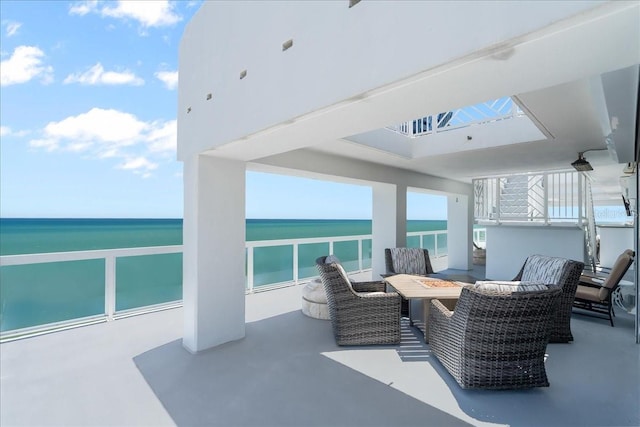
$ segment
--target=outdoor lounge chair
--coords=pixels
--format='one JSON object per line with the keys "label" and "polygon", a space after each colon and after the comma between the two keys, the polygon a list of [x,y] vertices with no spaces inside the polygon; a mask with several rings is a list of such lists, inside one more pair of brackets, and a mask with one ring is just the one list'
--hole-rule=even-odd
{"label": "outdoor lounge chair", "polygon": [[335,340],[338,345],[400,344],[400,315],[401,297],[396,293],[385,293],[385,283],[380,281],[376,282],[351,282],[339,262],[326,262],[327,257],[321,257],[316,260],[316,266],[320,273],[321,279],[327,295],[327,302]]}
{"label": "outdoor lounge chair", "polygon": [[550,343],[565,343],[573,341],[570,324],[571,318],[572,308],[580,275],[584,267],[584,263],[568,259],[541,255],[531,255],[526,260],[518,275],[512,280],[517,281],[527,281],[550,284],[554,284],[562,287],[562,294],[558,308],[554,315],[554,319],[551,325],[552,329],[550,339]]}
{"label": "outdoor lounge chair", "polygon": [[[576,308],[593,312],[607,315],[612,327],[614,326],[613,318],[615,314],[613,310],[612,297],[613,293],[618,287],[620,282],[634,260],[635,254],[634,250],[625,250],[616,260],[609,274],[603,282],[599,283],[589,276],[582,275],[577,287],[575,299],[572,305]],[[577,314],[583,314],[588,315],[588,313],[574,312]]]}
{"label": "outdoor lounge chair", "polygon": [[551,331],[550,326],[562,292],[558,286],[534,285],[504,285],[510,291],[484,289],[483,281],[463,288],[454,311],[449,311],[439,300],[432,300],[429,316],[429,344],[432,352],[462,388],[497,389],[513,389],[549,386],[544,364],[545,351]]}

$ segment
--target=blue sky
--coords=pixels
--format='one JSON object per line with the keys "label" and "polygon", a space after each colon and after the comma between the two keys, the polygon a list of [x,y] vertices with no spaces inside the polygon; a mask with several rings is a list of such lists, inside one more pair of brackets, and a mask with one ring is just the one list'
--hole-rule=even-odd
{"label": "blue sky", "polygon": [[[184,27],[202,2],[196,1],[108,1],[21,1],[1,0],[0,5],[1,86],[0,93],[0,217],[182,217],[182,164],[176,160],[176,121],[179,43]],[[247,218],[371,218],[371,188],[249,172],[247,176]],[[446,198],[421,195],[409,196],[408,215],[409,219],[446,219]],[[334,203],[337,196],[344,203]],[[329,204],[322,200],[335,199]]]}

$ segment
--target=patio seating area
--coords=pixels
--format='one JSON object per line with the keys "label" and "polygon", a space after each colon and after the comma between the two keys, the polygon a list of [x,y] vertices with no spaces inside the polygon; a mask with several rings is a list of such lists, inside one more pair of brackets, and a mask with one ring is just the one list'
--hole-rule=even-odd
{"label": "patio seating area", "polygon": [[[341,347],[335,343],[330,322],[311,318],[301,314],[301,285],[246,296],[246,338],[194,355],[187,352],[181,344],[183,309],[174,309],[2,344],[0,351],[2,379],[0,392],[1,426],[29,425],[126,425],[323,426],[424,425],[531,425],[630,426],[639,424],[640,347],[633,342],[633,317],[617,312],[615,329],[601,320],[584,316],[572,317],[573,343],[548,345],[545,365],[550,387],[516,391],[462,390],[413,329],[403,322],[400,345]],[[586,369],[612,359],[616,361],[616,369]]]}

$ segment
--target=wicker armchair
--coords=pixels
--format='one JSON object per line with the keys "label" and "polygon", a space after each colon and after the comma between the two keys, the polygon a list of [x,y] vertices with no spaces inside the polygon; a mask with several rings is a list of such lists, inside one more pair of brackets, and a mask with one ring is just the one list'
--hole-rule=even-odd
{"label": "wicker armchair", "polygon": [[526,260],[518,275],[512,280],[519,281],[532,281],[541,283],[554,284],[562,287],[562,293],[558,309],[554,314],[554,319],[551,325],[552,330],[550,340],[551,343],[565,343],[573,341],[570,324],[572,309],[577,287],[585,263],[563,258],[538,255],[531,255]]}
{"label": "wicker armchair", "polygon": [[439,300],[433,300],[429,316],[429,344],[432,352],[462,388],[501,389],[513,389],[549,386],[544,365],[544,359],[553,313],[560,299],[561,288],[554,286],[545,290],[517,292],[512,293],[482,290],[470,286],[463,289],[454,311],[449,311]]}
{"label": "wicker armchair", "polygon": [[[404,274],[425,275],[434,273],[429,257],[429,253],[427,249],[413,248],[385,248],[385,258],[386,272],[385,277],[397,274]],[[401,312],[402,316],[409,317],[409,301],[402,297],[402,303]]]}
{"label": "wicker armchair", "polygon": [[316,260],[316,266],[319,271],[321,279],[327,295],[327,301],[332,327],[337,345],[400,344],[400,313],[401,297],[396,293],[385,293],[385,284],[381,282],[350,282],[341,265],[335,262],[325,263],[326,257],[321,257]]}
{"label": "wicker armchair", "polygon": [[427,249],[411,248],[386,248],[385,253],[386,275],[403,274],[407,274],[424,275],[434,273],[429,257],[429,253]]}

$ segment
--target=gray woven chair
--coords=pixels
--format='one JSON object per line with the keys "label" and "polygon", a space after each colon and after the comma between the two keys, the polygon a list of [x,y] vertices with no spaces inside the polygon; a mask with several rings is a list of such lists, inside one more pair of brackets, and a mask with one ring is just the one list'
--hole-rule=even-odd
{"label": "gray woven chair", "polygon": [[[385,254],[386,276],[391,276],[397,274],[404,274],[425,275],[434,273],[430,260],[428,249],[414,248],[385,248]],[[409,301],[403,298],[401,312],[402,316],[409,317]]]}
{"label": "gray woven chair", "polygon": [[518,275],[512,280],[519,281],[528,281],[558,285],[562,287],[562,294],[558,308],[554,315],[554,320],[551,325],[552,330],[551,333],[550,342],[555,343],[565,343],[573,341],[570,324],[572,309],[577,287],[585,263],[568,259],[541,255],[531,255],[526,260]]}
{"label": "gray woven chair", "polygon": [[434,273],[429,257],[429,253],[427,249],[413,248],[386,248],[385,253],[386,275],[403,274],[425,275]]}
{"label": "gray woven chair", "polygon": [[454,311],[449,311],[439,300],[433,300],[429,316],[429,344],[432,352],[462,388],[497,389],[516,389],[549,386],[544,364],[544,357],[550,333],[550,324],[562,291],[554,285],[546,290],[508,293],[475,289],[473,285],[463,289]]}
{"label": "gray woven chair", "polygon": [[316,266],[318,270],[327,295],[327,301],[332,327],[337,345],[400,344],[400,313],[401,297],[396,293],[384,293],[385,285],[382,281],[374,282],[351,282],[340,264],[336,262],[325,263],[326,257],[321,257],[316,260]]}

